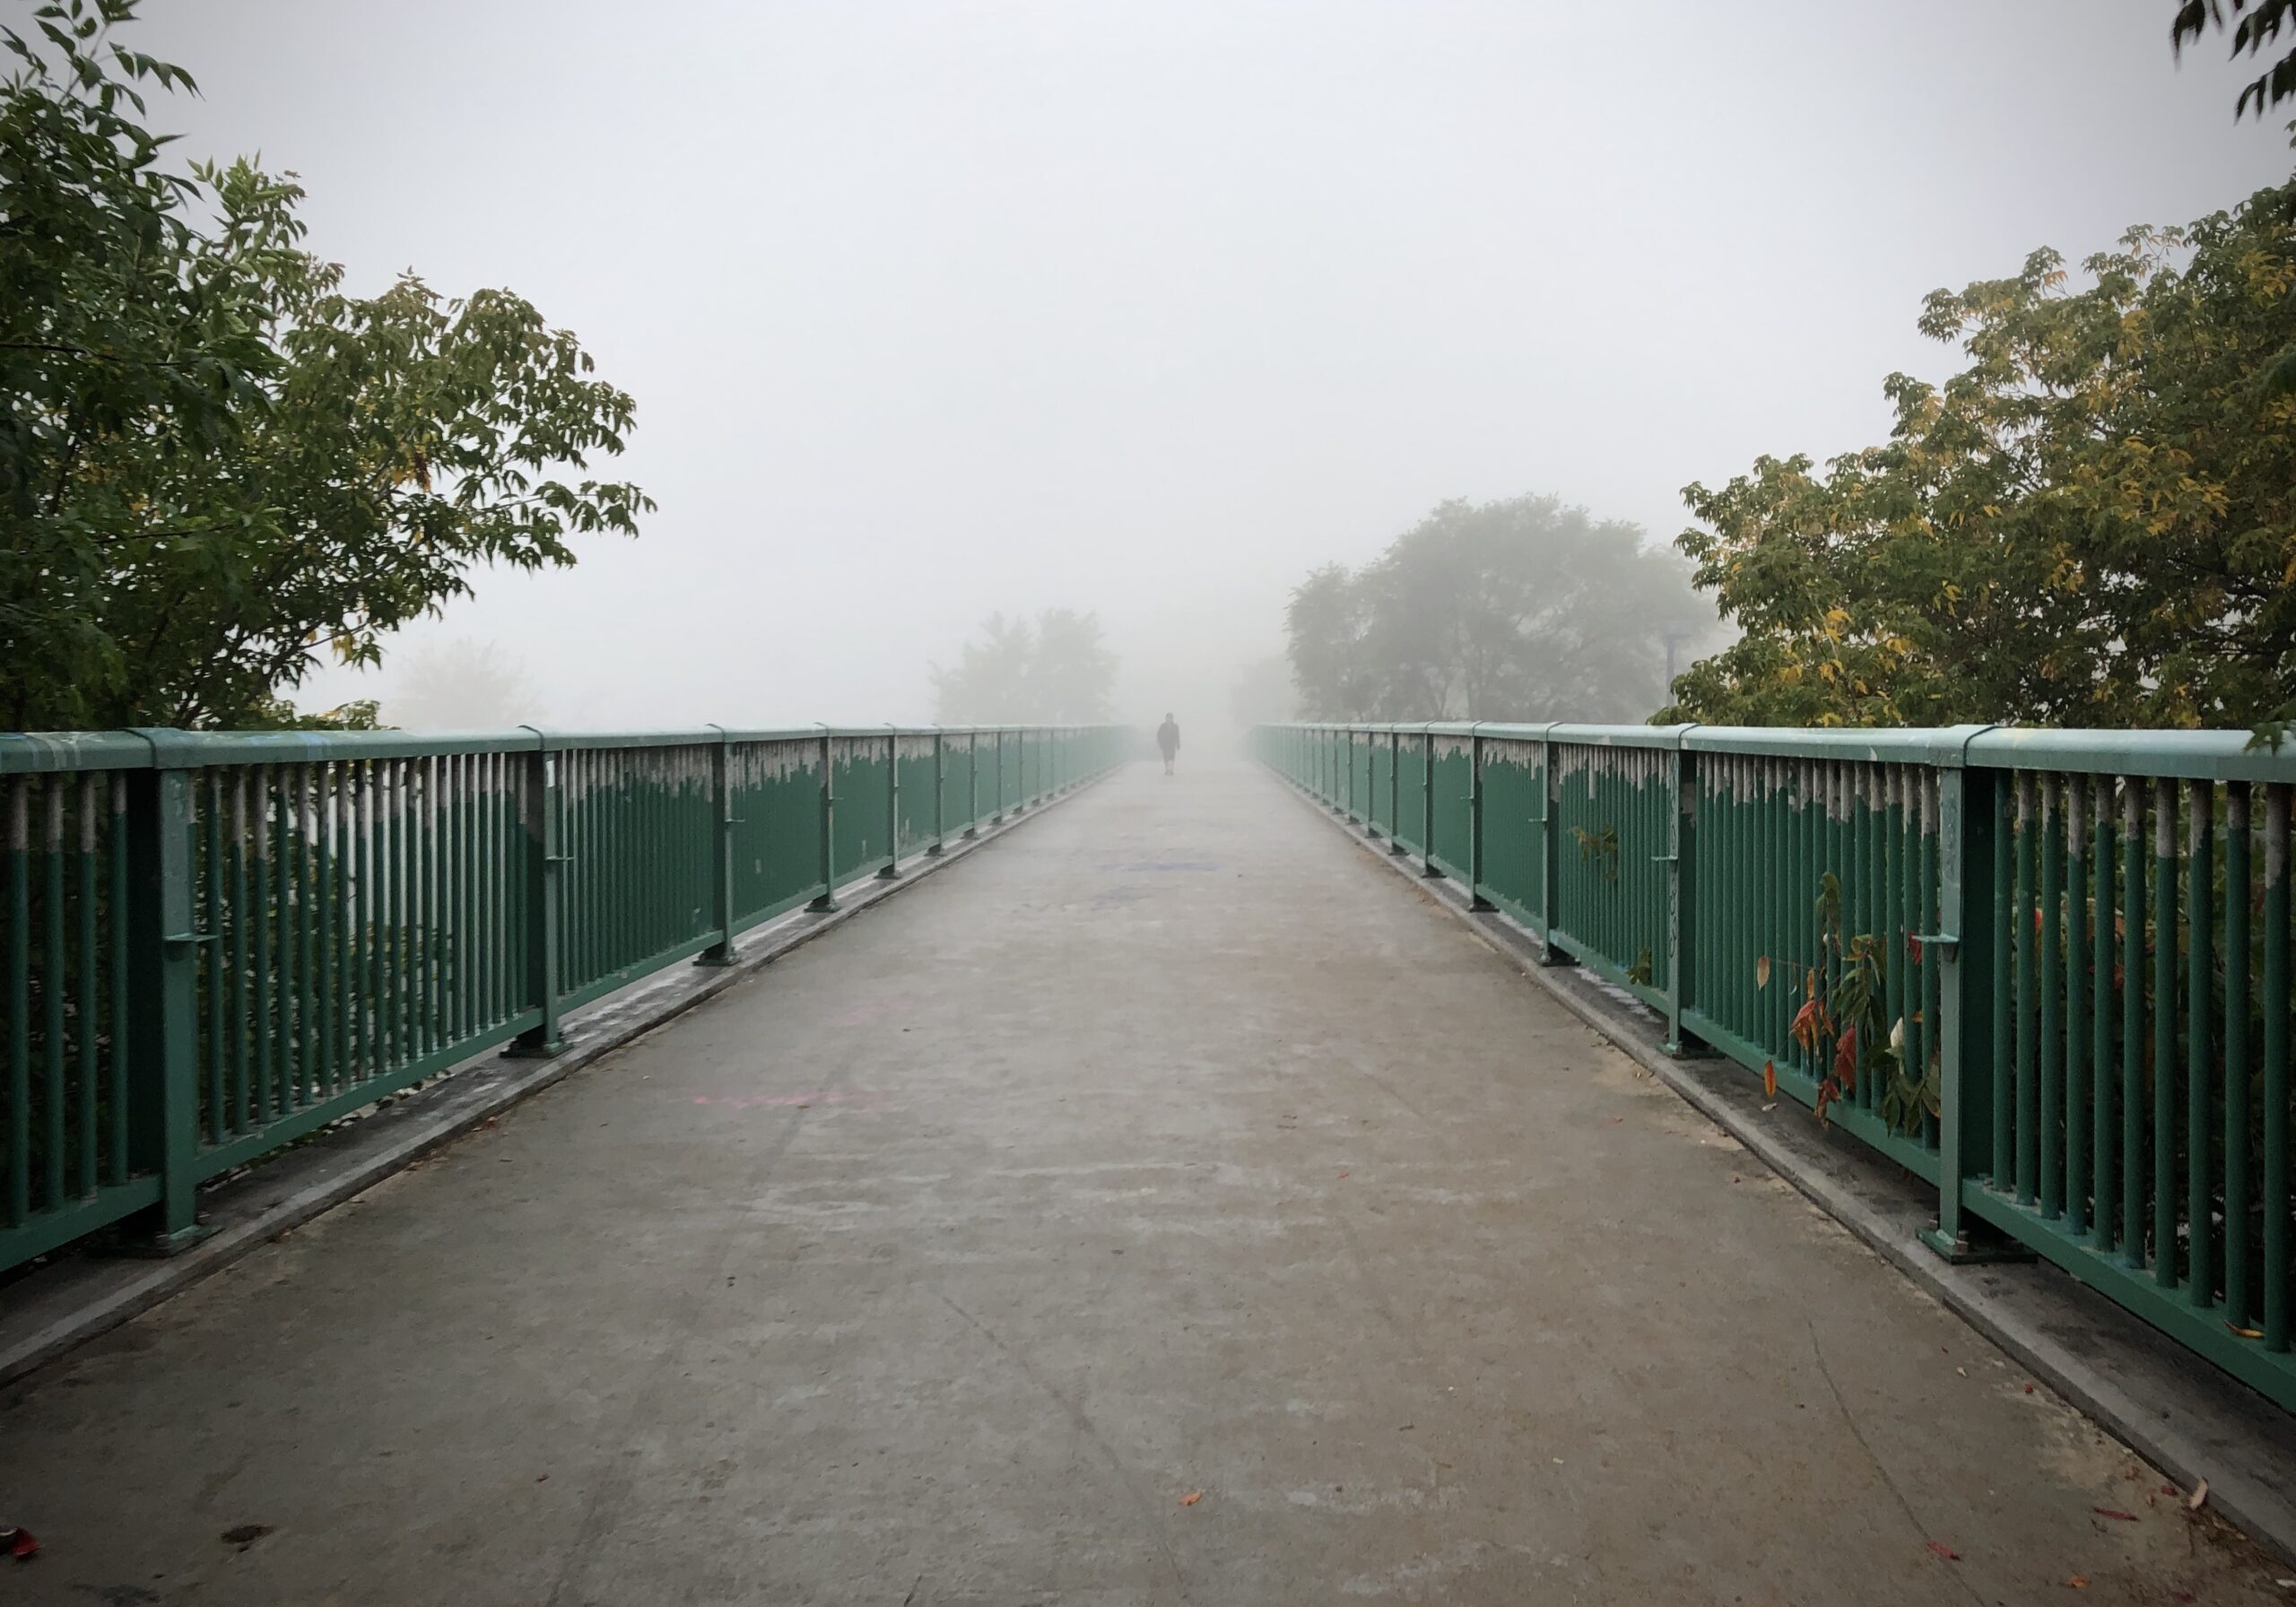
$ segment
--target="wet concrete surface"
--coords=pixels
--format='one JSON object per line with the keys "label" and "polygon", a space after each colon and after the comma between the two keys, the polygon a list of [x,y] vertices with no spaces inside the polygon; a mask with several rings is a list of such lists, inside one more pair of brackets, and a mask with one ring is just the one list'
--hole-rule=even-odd
{"label": "wet concrete surface", "polygon": [[6,1601],[120,1603],[961,1603],[2296,1602],[2264,1558],[2018,1369],[1457,925],[1248,768],[1189,764],[1174,778],[1138,765],[0,1396],[0,1517],[39,1533],[43,1555],[0,1572]]}

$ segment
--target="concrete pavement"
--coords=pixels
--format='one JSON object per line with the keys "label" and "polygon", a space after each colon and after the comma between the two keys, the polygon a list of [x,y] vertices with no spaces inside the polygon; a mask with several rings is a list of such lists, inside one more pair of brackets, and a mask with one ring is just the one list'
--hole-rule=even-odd
{"label": "concrete pavement", "polygon": [[2266,1561],[2050,1394],[1446,917],[1248,769],[1188,762],[1176,778],[1139,765],[501,1117],[491,1126],[0,1394],[0,1516],[41,1533],[44,1555],[0,1573],[10,1600],[126,1603],[2291,1603]]}

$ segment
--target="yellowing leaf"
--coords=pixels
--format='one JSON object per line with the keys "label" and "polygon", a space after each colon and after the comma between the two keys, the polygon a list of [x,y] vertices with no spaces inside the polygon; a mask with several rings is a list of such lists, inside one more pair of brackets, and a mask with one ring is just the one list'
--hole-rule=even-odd
{"label": "yellowing leaf", "polygon": [[1766,1060],[1763,1071],[1763,1083],[1766,1099],[1774,1100],[1777,1095],[1777,1079],[1774,1060]]}
{"label": "yellowing leaf", "polygon": [[1770,958],[1765,955],[1758,959],[1755,972],[1758,989],[1765,989],[1770,977],[1771,963]]}

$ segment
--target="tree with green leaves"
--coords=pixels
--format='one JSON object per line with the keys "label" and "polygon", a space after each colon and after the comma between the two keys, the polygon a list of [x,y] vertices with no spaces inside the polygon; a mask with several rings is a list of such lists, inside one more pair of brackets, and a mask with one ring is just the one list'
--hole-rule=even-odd
{"label": "tree with green leaves", "polygon": [[0,721],[16,728],[256,725],[286,717],[283,696],[322,661],[378,663],[387,633],[469,589],[469,570],[491,562],[528,569],[575,561],[570,537],[604,531],[632,534],[651,502],[634,486],[587,478],[589,459],[621,452],[634,415],[631,397],[598,379],[575,337],[504,290],[447,300],[410,274],[371,299],[345,292],[342,270],[303,250],[299,187],[244,162],[171,169],[162,138],[145,128],[145,89],[192,91],[189,75],[117,41],[135,0],[61,0],[36,10],[30,30],[0,30],[14,68],[0,88]]}
{"label": "tree with green leaves", "polygon": [[1671,553],[1648,548],[1639,526],[1598,520],[1552,496],[1526,496],[1482,505],[1448,500],[1359,571],[1331,564],[1314,571],[1294,592],[1286,616],[1289,656],[1304,710],[1309,718],[1640,720],[1664,697],[1669,651],[1694,652],[1716,634],[1715,613],[1691,590],[1687,568]]}
{"label": "tree with green leaves", "polygon": [[2260,120],[2269,108],[2296,95],[2296,48],[2272,60],[2266,54],[2267,45],[2276,45],[2284,27],[2296,45],[2296,0],[2229,0],[2231,13],[2225,12],[2226,0],[2175,0],[2171,30],[2172,51],[2179,60],[2187,41],[2198,42],[2212,26],[2220,32],[2231,28],[2231,57],[2236,62],[2245,56],[2252,62],[2267,63],[2263,72],[2242,88],[2236,100],[2236,121],[2253,107]]}
{"label": "tree with green leaves", "polygon": [[1960,721],[2088,725],[2240,726],[2269,722],[2296,700],[2296,403],[2287,355],[2296,339],[2296,181],[2179,229],[2135,228],[2073,278],[2055,251],[2035,251],[2017,274],[1929,296],[1919,326],[1934,340],[1960,343],[1970,365],[1939,387],[1896,374],[1883,387],[1898,415],[1888,443],[1837,457],[1819,471],[1807,456],[1764,457],[1723,487],[1688,486],[1684,499],[1700,522],[1678,541],[1744,637],[1678,679],[1672,717],[1761,725],[1936,725]]}
{"label": "tree with green leaves", "polygon": [[1096,613],[1054,607],[1041,612],[1034,621],[994,613],[984,622],[980,637],[965,644],[958,663],[951,668],[931,666],[936,720],[947,725],[1102,723],[1111,717],[1117,656],[1105,647]]}

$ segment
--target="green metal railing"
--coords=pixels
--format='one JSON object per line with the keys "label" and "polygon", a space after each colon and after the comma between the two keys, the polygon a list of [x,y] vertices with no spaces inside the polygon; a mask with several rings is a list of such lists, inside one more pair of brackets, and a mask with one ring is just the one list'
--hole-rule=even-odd
{"label": "green metal railing", "polygon": [[1253,735],[1258,757],[1318,800],[1531,931],[1547,964],[1580,964],[1660,1014],[1670,1053],[1707,1046],[1796,1098],[1938,1189],[1937,1249],[1969,1255],[1978,1223],[2050,1259],[2280,1403],[2296,1410],[2296,1221],[2292,1221],[2290,822],[2296,752],[2249,751],[2244,734],[2006,730],[1838,731],[1435,724],[1261,726]]}
{"label": "green metal railing", "polygon": [[390,733],[0,734],[0,1270],[118,1222],[161,1240],[193,1236],[200,1184],[487,1048],[555,1053],[565,1012],[685,959],[722,964],[743,933],[802,905],[833,909],[838,889],[1050,797],[1131,757],[1129,734],[1106,727],[733,731],[422,736]]}

